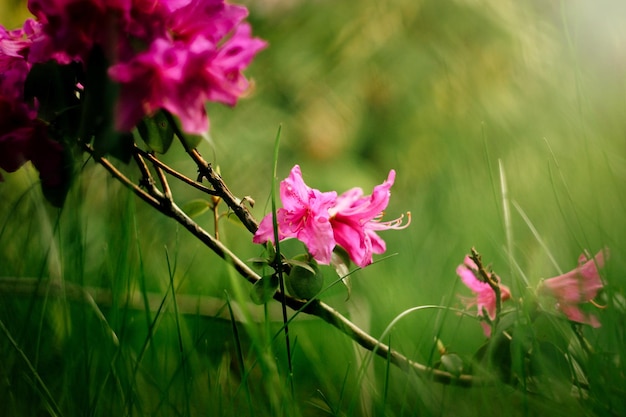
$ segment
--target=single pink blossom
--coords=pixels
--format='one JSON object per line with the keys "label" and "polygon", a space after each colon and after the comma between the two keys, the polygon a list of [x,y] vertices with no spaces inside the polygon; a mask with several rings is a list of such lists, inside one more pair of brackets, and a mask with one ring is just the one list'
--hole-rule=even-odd
{"label": "single pink blossom", "polygon": [[[481,280],[477,277],[478,272],[478,268],[474,261],[469,256],[465,256],[464,263],[457,267],[456,272],[466,286],[475,294],[475,298],[462,298],[463,302],[465,303],[466,307],[477,306],[477,312],[478,316],[484,316],[485,311],[492,322],[496,317],[496,295],[494,290],[488,283]],[[508,287],[502,284],[499,284],[500,292],[501,302],[510,299],[511,293]],[[487,323],[483,321],[481,324],[487,337],[491,336],[491,326]],[[491,275],[496,278],[499,283],[499,278],[494,274]]]}
{"label": "single pink blossom", "polygon": [[[337,196],[336,192],[324,192],[308,187],[303,180],[300,168],[297,164],[292,169],[288,178],[282,181],[280,185],[280,197],[283,207],[277,210],[278,239],[282,240],[288,238],[296,238],[304,243],[315,260],[322,264],[329,264],[331,259],[332,251],[335,245],[330,219],[329,210],[335,203]],[[274,242],[272,212],[263,218],[253,238],[253,242],[257,243]]]}
{"label": "single pink blossom", "polygon": [[407,227],[410,222],[402,226],[403,218],[401,217],[391,221],[382,222],[383,211],[387,207],[390,197],[390,189],[395,179],[395,171],[391,170],[386,181],[374,188],[371,195],[365,197],[362,189],[357,187],[347,191],[338,197],[335,206],[330,209],[330,219],[336,243],[345,249],[354,263],[360,267],[364,267],[372,263],[373,254],[383,254],[386,249],[386,244],[375,232],[390,229],[401,229]]}
{"label": "single pink blossom", "polygon": [[608,258],[608,250],[606,249],[597,253],[593,258],[589,258],[585,253],[581,254],[578,260],[579,266],[568,272],[558,276],[544,280],[538,289],[540,293],[549,295],[555,298],[557,302],[557,307],[572,321],[590,325],[593,327],[599,327],[600,323],[596,316],[583,311],[580,306],[592,300],[603,286],[598,268],[603,268],[605,260],[605,251]]}
{"label": "single pink blossom", "polygon": [[[300,168],[296,165],[292,170],[289,177],[281,182],[280,193],[283,208],[277,210],[278,240],[295,237],[304,243],[313,257],[321,264],[330,264],[332,252],[336,245],[343,247],[357,266],[364,267],[372,263],[372,253],[380,254],[385,251],[385,242],[375,233],[382,230],[402,228],[402,217],[389,222],[381,222],[380,218],[389,201],[390,191],[396,172],[392,170],[384,183],[375,187],[371,196],[363,196],[363,191],[359,188],[354,188],[338,197],[336,192],[321,192],[306,185],[303,180]],[[274,240],[271,212],[261,222],[253,240],[256,244]]]}

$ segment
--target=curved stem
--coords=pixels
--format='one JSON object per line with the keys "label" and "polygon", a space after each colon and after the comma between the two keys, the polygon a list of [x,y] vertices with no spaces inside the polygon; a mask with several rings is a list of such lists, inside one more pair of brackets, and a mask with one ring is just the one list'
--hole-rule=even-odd
{"label": "curved stem", "polygon": [[244,225],[251,233],[255,233],[258,228],[258,224],[252,215],[248,210],[244,204],[245,199],[241,200],[234,196],[224,182],[221,177],[212,167],[210,163],[206,162],[195,148],[191,148],[184,139],[184,135],[178,126],[172,115],[168,112],[165,112],[167,118],[175,133],[185,150],[196,164],[199,172],[199,178],[206,178],[214,189],[217,195],[223,199],[227,206],[231,208]]}
{"label": "curved stem", "polygon": [[[307,301],[294,298],[278,290],[274,295],[274,299],[283,302],[294,311],[299,311],[319,317],[345,334],[364,348],[384,358],[405,371],[411,370],[424,377],[429,378],[438,383],[468,387],[489,384],[494,380],[466,374],[454,375],[448,372],[428,367],[420,363],[411,360],[370,335],[329,305],[319,300]],[[90,147],[85,148],[94,158],[99,163],[124,185],[163,214],[175,220],[219,256],[235,268],[240,275],[253,284],[262,278],[220,241],[207,232],[196,223],[171,200],[161,201],[166,198],[159,190],[145,191],[132,182],[104,157],[96,157]],[[211,175],[211,181],[218,193],[226,192],[229,197],[224,199],[233,210],[237,207],[249,229],[256,229],[256,223],[249,213],[230,192],[221,179],[207,164],[203,170],[203,175]],[[202,161],[198,154],[195,150],[191,150],[189,155],[195,155],[193,160]]]}

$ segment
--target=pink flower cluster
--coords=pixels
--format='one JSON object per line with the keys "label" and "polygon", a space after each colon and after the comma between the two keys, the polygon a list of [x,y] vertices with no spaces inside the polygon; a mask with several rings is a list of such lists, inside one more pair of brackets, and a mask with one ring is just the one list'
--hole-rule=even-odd
{"label": "pink flower cluster", "polygon": [[564,274],[544,280],[539,288],[539,293],[553,296],[557,303],[556,307],[572,321],[590,325],[594,327],[599,327],[600,325],[598,318],[583,311],[580,306],[589,302],[596,296],[603,285],[598,268],[604,267],[605,255],[608,256],[608,250],[599,251],[592,259],[585,254],[581,254],[578,261],[579,265],[574,269]]}
{"label": "pink flower cluster", "polygon": [[[462,282],[475,294],[475,298],[464,298],[462,299],[467,307],[477,305],[478,316],[484,316],[485,311],[492,322],[496,317],[496,295],[494,290],[488,283],[477,277],[478,273],[478,268],[475,262],[468,256],[466,256],[463,264],[459,265],[456,270],[457,275],[461,278]],[[510,299],[511,293],[508,287],[499,283],[501,301]],[[491,326],[487,323],[483,321],[481,324],[487,337],[491,336]],[[491,275],[499,282],[501,280],[494,274]]]}
{"label": "pink flower cluster", "polygon": [[[242,73],[257,53],[266,46],[265,42],[252,36],[250,27],[244,20],[248,14],[246,7],[228,4],[223,0],[28,0],[28,7],[35,18],[27,20],[21,29],[9,31],[0,26],[0,168],[12,172],[28,160],[32,160],[43,175],[47,168],[60,161],[61,145],[47,137],[45,124],[37,120],[39,107],[36,99],[26,103],[24,95],[25,82],[33,65],[52,61],[60,65],[76,62],[88,70],[94,51],[104,56],[109,77],[120,86],[115,113],[116,130],[127,133],[144,117],[164,108],[179,117],[183,130],[189,133],[202,133],[208,131],[209,123],[205,108],[206,100],[232,105],[249,89],[249,83]],[[77,74],[77,82],[85,75]],[[52,183],[60,178],[49,178]]]}
{"label": "pink flower cluster", "polygon": [[[381,218],[390,198],[390,190],[395,178],[395,171],[391,170],[386,181],[375,187],[371,195],[365,197],[362,188],[354,188],[338,196],[336,192],[324,192],[308,187],[303,180],[300,168],[297,164],[292,169],[288,178],[280,183],[280,196],[283,207],[277,210],[278,239],[296,238],[303,242],[314,259],[321,264],[329,264],[333,250],[337,244],[345,249],[354,263],[362,268],[372,263],[373,253],[380,254],[386,250],[386,244],[376,233],[381,230],[406,228],[408,224],[402,225],[403,217],[382,223]],[[256,243],[274,242],[274,235],[272,213],[263,218],[252,240]]]}
{"label": "pink flower cluster", "polygon": [[189,133],[202,133],[208,130],[208,118],[204,107],[207,100],[233,105],[248,88],[248,82],[242,74],[257,52],[267,46],[264,41],[251,37],[251,27],[242,21],[248,16],[246,7],[228,4],[221,0],[29,0],[29,8],[41,24],[41,35],[34,41],[32,57],[39,62],[53,58],[60,62],[79,61],[85,63],[94,47],[102,48],[110,63],[109,76],[120,85],[121,94],[117,107],[116,129],[129,132],[145,115],[150,115],[161,108],[179,116],[183,129]]}

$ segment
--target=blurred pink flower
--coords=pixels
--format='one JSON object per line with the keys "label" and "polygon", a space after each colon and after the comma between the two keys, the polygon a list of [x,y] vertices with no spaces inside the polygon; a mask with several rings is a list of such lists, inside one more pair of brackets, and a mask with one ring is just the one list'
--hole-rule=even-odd
{"label": "blurred pink flower", "polygon": [[[478,268],[474,261],[469,256],[465,256],[464,263],[457,267],[456,272],[466,286],[475,294],[474,298],[463,297],[462,300],[467,307],[477,305],[477,312],[478,316],[484,316],[485,311],[491,320],[496,319],[496,295],[494,291],[488,283],[477,278]],[[502,284],[499,284],[500,291],[501,301],[510,300],[511,293],[508,287]],[[481,324],[487,337],[491,336],[491,326],[487,323],[483,321]],[[499,277],[494,274],[491,275],[496,278],[500,283]]]}
{"label": "blurred pink flower", "polygon": [[47,127],[41,122],[35,119],[36,113],[23,103],[0,96],[0,168],[8,172],[14,172],[30,160],[38,171],[43,184],[47,186],[59,186],[62,182],[62,173],[63,151],[61,144],[50,139],[47,133]]}
{"label": "blurred pink flower", "polygon": [[330,210],[330,219],[336,243],[347,251],[354,263],[360,267],[364,267],[372,263],[372,257],[374,253],[381,254],[386,251],[386,244],[375,232],[390,229],[401,229],[407,227],[411,220],[402,226],[403,217],[390,221],[384,222],[380,221],[389,202],[390,196],[390,189],[395,179],[395,171],[391,170],[386,181],[374,188],[371,196],[363,196],[363,190],[357,187],[347,191],[338,197],[335,205]]}
{"label": "blurred pink flower", "polygon": [[27,20],[23,28],[11,30],[7,30],[0,25],[0,96],[16,101],[23,101],[24,95],[24,88],[25,82],[31,67],[31,65],[26,61],[32,45],[32,27],[37,24],[31,20]]}
{"label": "blurred pink flower", "polygon": [[[288,178],[282,181],[280,185],[280,197],[283,207],[277,210],[276,214],[278,227],[279,240],[290,238],[296,238],[304,243],[311,254],[320,264],[330,264],[332,251],[335,246],[331,224],[329,210],[335,203],[337,196],[336,192],[321,192],[306,185],[303,180],[300,168],[297,164],[292,169]],[[274,237],[272,217],[272,213],[268,213],[262,220],[253,238],[253,242],[257,243],[274,242]]]}
{"label": "blurred pink flower", "polygon": [[182,1],[178,0],[174,1],[169,0],[165,6],[168,10],[167,25],[174,38],[178,40],[187,39],[191,39],[198,35],[202,35],[216,43],[231,33],[248,15],[248,11],[245,6],[234,5],[226,3],[222,0],[188,0]]}
{"label": "blurred pink flower", "polygon": [[[29,104],[24,101],[24,85],[31,66],[26,60],[32,42],[31,33],[32,21],[27,21],[23,28],[9,31],[0,25],[0,169],[9,172],[14,172],[28,161],[32,161],[39,172],[43,183],[50,186],[55,186],[61,183],[62,146],[48,138],[46,125],[36,119],[37,115],[37,103]],[[4,179],[0,173],[0,180]]]}
{"label": "blurred pink flower", "polygon": [[266,46],[265,42],[251,36],[250,26],[242,22],[249,13],[244,6],[231,5],[221,0],[28,0],[28,7],[38,21],[28,27],[32,43],[28,59],[29,63],[47,62],[50,58],[61,64],[77,61],[87,66],[93,50],[101,50],[109,63],[108,75],[121,86],[117,106],[116,129],[129,132],[145,115],[149,116],[160,109],[166,109],[180,118],[183,129],[189,133],[203,133],[208,130],[209,124],[205,108],[206,101],[214,101],[233,106],[249,87],[249,83],[242,73],[257,53]]}
{"label": "blurred pink flower", "polygon": [[204,105],[207,100],[233,105],[249,86],[241,72],[259,50],[265,47],[265,42],[255,38],[251,38],[249,26],[242,23],[230,39],[219,45],[201,35],[197,36],[190,41],[173,41],[163,38],[154,40],[147,51],[138,54],[127,62],[119,63],[109,68],[109,76],[121,86],[117,111],[116,128],[122,131],[129,131],[143,117],[163,108],[178,116],[185,131],[189,133],[202,133],[208,130],[208,119]]}
{"label": "blurred pink flower", "polygon": [[572,270],[564,274],[544,280],[539,287],[539,292],[543,294],[547,294],[555,298],[557,302],[557,307],[572,321],[590,325],[594,327],[600,327],[600,322],[596,317],[583,311],[579,306],[592,300],[603,286],[602,282],[598,269],[604,266],[605,258],[605,254],[608,258],[608,249],[604,249],[596,254],[593,258],[589,258],[585,253],[581,254],[578,260],[579,266]]}

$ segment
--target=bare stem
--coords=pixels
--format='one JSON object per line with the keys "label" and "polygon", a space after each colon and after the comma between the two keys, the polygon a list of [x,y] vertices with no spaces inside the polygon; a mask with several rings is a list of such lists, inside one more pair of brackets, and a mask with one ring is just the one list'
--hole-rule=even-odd
{"label": "bare stem", "polygon": [[[274,299],[283,302],[294,311],[300,311],[320,318],[338,329],[364,348],[389,361],[404,371],[414,371],[419,375],[440,383],[467,387],[484,385],[494,382],[489,378],[484,378],[466,374],[454,375],[448,372],[432,368],[411,360],[368,334],[326,303],[316,300],[309,302],[291,297],[283,291],[276,291]],[[115,178],[141,198],[163,214],[172,218],[233,267],[244,278],[251,283],[256,283],[261,277],[222,243],[196,223],[162,192],[157,189],[141,155],[135,152],[135,159],[144,177],[144,181],[148,182],[147,191],[137,186],[104,157],[96,156],[90,146],[84,149]],[[217,192],[253,233],[257,229],[257,224],[245,207],[230,192],[222,180],[200,156],[197,151],[188,149],[189,153],[200,168],[202,175],[209,179]]]}
{"label": "bare stem", "polygon": [[489,320],[492,330],[493,331],[497,325],[500,317],[502,300],[499,280],[496,274],[492,272],[488,272],[484,266],[480,255],[475,248],[471,248],[471,258],[477,266],[480,278],[489,285],[494,292],[496,304],[496,312],[494,320],[490,320],[488,314],[485,314],[484,317]]}
{"label": "bare stem", "polygon": [[213,196],[217,195],[217,192],[190,178],[175,170],[161,161],[153,155],[141,149],[135,145],[134,148],[134,152],[138,153],[148,160],[156,167],[160,168],[167,173],[189,185],[205,193]]}
{"label": "bare stem", "polygon": [[184,135],[178,127],[175,120],[169,112],[165,112],[169,122],[173,128],[174,132],[179,139],[185,150],[190,156],[198,168],[199,174],[199,178],[206,178],[214,189],[217,195],[223,199],[227,206],[231,208],[235,214],[242,222],[251,233],[255,233],[258,228],[258,224],[252,215],[244,204],[244,200],[241,200],[235,197],[226,185],[219,174],[212,168],[211,164],[205,161],[197,150],[188,146],[184,138]]}

